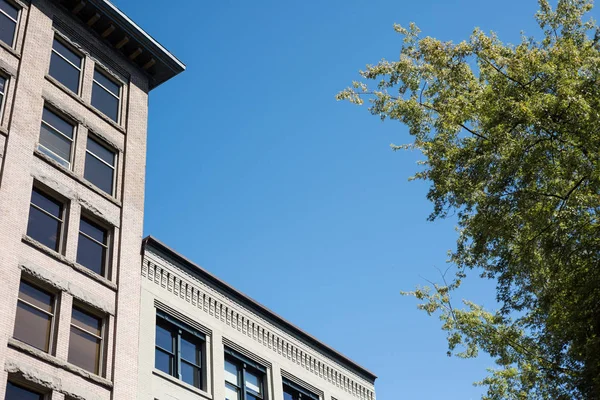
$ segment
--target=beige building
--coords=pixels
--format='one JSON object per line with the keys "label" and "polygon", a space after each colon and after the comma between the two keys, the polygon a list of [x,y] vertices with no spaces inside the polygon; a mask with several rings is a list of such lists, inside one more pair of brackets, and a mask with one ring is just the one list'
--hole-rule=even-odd
{"label": "beige building", "polygon": [[152,237],[147,237],[143,244],[142,286],[140,320],[139,369],[140,400],[201,400],[205,399],[248,400],[264,399],[291,400],[375,400],[375,375],[193,263]]}
{"label": "beige building", "polygon": [[0,304],[0,395],[9,400],[82,400],[135,399],[138,395],[138,318],[141,278],[139,271],[143,221],[148,91],[185,69],[179,61],[106,0],[0,0],[0,262],[2,297]]}

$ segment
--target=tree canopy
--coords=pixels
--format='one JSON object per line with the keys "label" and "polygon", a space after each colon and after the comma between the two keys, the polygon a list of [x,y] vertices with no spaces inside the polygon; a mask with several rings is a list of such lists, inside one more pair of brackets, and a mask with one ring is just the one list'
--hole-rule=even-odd
{"label": "tree canopy", "polygon": [[[413,142],[393,149],[418,149],[423,153],[422,167],[413,178],[431,182],[427,198],[434,204],[430,220],[457,215],[459,235],[450,259],[456,273],[429,287],[420,287],[409,293],[419,299],[419,308],[440,318],[448,339],[449,353],[468,358],[483,350],[491,355],[497,364],[479,384],[488,387],[484,399],[600,399],[600,185],[599,158],[600,136],[600,29],[587,15],[592,7],[591,0],[559,0],[553,8],[547,0],[539,0],[540,9],[535,17],[542,31],[538,38],[523,35],[519,45],[506,45],[493,33],[488,34],[476,29],[468,39],[457,44],[423,36],[415,25],[393,27],[404,39],[398,61],[382,60],[360,72],[362,79],[338,94],[336,98],[361,105],[366,99],[371,114],[406,124]],[[451,296],[471,269],[496,282],[499,310],[489,311],[472,302],[454,303]]]}

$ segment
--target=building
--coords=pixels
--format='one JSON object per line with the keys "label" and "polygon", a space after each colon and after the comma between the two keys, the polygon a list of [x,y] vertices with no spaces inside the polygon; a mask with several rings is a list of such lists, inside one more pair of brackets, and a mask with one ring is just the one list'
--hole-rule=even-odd
{"label": "building", "polygon": [[185,66],[106,0],[0,0],[0,227],[0,266],[3,299],[0,303],[0,392],[7,399],[98,400],[138,398],[138,313],[140,301],[140,245],[142,241],[148,93],[155,87],[184,70]]}
{"label": "building", "polygon": [[185,66],[107,0],[0,0],[0,267],[3,299],[0,303],[0,392],[6,400],[203,400],[305,399],[322,400],[374,400],[375,375],[197,266],[150,236],[142,241],[148,92],[184,70]]}
{"label": "building", "polygon": [[160,399],[196,400],[211,399],[242,400],[269,399],[298,400],[375,400],[375,375],[209,273],[152,237],[146,237],[143,244],[143,250],[139,361],[141,400]]}

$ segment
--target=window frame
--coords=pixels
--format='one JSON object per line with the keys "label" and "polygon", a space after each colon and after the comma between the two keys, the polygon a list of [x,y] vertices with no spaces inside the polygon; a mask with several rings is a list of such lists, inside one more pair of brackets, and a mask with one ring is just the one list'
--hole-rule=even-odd
{"label": "window frame", "polygon": [[[78,123],[75,122],[53,107],[45,104],[43,108],[40,126],[40,135],[38,135],[38,150],[42,152],[68,170],[72,170],[73,166],[75,147],[77,137]],[[45,146],[40,142],[41,128],[42,123],[55,132],[67,139],[71,142],[69,156],[69,160],[65,160],[57,154]],[[73,138],[70,138],[58,129],[44,120],[43,114],[43,110],[47,110],[73,127]],[[39,149],[41,145],[46,151],[51,153],[58,158],[64,160],[68,165],[66,166],[56,159]]]}
{"label": "window frame", "polygon": [[[117,169],[119,152],[115,149],[108,145],[104,143],[104,141],[97,136],[89,132],[87,139],[91,140],[108,151],[114,154],[114,165],[111,165],[104,160],[100,157],[89,150],[89,147],[86,140],[86,159],[88,155],[93,157],[113,170],[113,175],[111,189],[111,193],[106,193],[112,197],[116,197],[115,195],[117,187]],[[96,187],[104,192],[105,191],[95,184],[95,183],[87,180]],[[85,174],[85,160],[84,161],[84,176]]]}
{"label": "window frame", "polygon": [[2,96],[2,100],[0,100],[0,121],[1,121],[4,115],[4,113],[6,101],[7,94],[10,82],[11,81],[10,76],[6,76],[5,74],[1,73],[0,74],[0,78],[5,80],[3,91],[0,91],[0,95]]}
{"label": "window frame", "polygon": [[[48,393],[43,392],[33,388],[31,386],[24,382],[19,381],[15,382],[14,380],[8,379],[6,387],[6,391],[8,391],[8,386],[9,384],[26,391],[39,396],[38,399],[40,400],[44,400],[48,399]],[[4,396],[6,396],[6,392],[5,391]]]}
{"label": "window frame", "polygon": [[[61,254],[64,247],[65,232],[66,228],[67,208],[68,204],[62,197],[54,195],[51,191],[45,189],[39,186],[34,183],[31,192],[37,191],[39,193],[43,196],[48,197],[53,201],[61,204],[61,218],[57,218],[50,213],[34,203],[30,196],[30,209],[27,221],[28,227],[31,216],[31,207],[35,208],[53,219],[58,221],[60,227],[56,245],[54,249],[44,245],[54,251]],[[28,228],[26,232],[29,237]],[[36,240],[38,239],[32,237],[32,239]]]}
{"label": "window frame", "polygon": [[[320,400],[320,396],[286,378],[282,377],[282,384],[284,395],[286,391],[286,387],[293,391],[298,395],[297,399],[301,400],[305,399],[316,400]],[[293,400],[297,400],[295,399],[293,394],[292,396]]]}
{"label": "window frame", "polygon": [[[104,375],[106,348],[106,339],[107,317],[99,312],[83,304],[76,302],[74,302],[72,306],[71,313],[69,335],[69,344],[67,354],[67,361],[72,364],[92,374],[103,377]],[[68,361],[71,344],[70,339],[71,332],[73,328],[92,336],[100,340],[99,349],[99,355],[97,369],[98,367],[98,373],[86,370],[86,369]],[[100,336],[86,330],[74,324],[73,323],[73,310],[76,309],[83,313],[91,316],[100,320],[101,326],[101,332]]]}
{"label": "window frame", "polygon": [[[86,57],[56,31],[54,33],[52,45],[51,49],[51,53],[54,53],[61,58],[70,65],[77,69],[79,72],[77,88],[77,91],[73,91],[69,88],[57,78],[53,76],[50,72],[51,67],[52,63],[52,57],[50,57],[50,61],[48,64],[48,75],[50,76],[71,92],[78,96],[81,96],[82,87],[85,64]],[[72,52],[82,60],[79,67],[74,64],[58,51],[54,49],[54,41],[58,41],[62,45]]]}
{"label": "window frame", "polygon": [[[123,87],[125,85],[120,81],[116,79],[105,69],[96,63],[94,70],[94,74],[92,78],[92,96],[90,100],[90,104],[105,116],[116,123],[120,125],[122,110]],[[117,99],[117,111],[116,120],[114,120],[100,109],[94,105],[92,103],[94,87],[94,84],[98,85],[101,89]],[[119,95],[117,96],[113,93],[101,83],[95,79],[95,73],[97,72],[102,75],[108,80],[112,82],[119,87]]]}
{"label": "window frame", "polygon": [[[105,223],[99,221],[98,219],[91,216],[82,210],[79,223],[77,247],[79,251],[80,235],[84,236],[88,239],[101,246],[104,248],[104,259],[102,267],[102,271],[99,275],[106,278],[108,277],[110,273],[112,250],[113,228]],[[89,224],[105,231],[106,237],[106,244],[101,243],[81,230],[81,221],[83,220]],[[76,257],[76,262],[95,274],[97,273],[85,265],[79,263],[78,258],[78,251]]]}
{"label": "window frame", "polygon": [[[172,317],[168,314],[160,310],[156,310],[156,317],[155,326],[159,326],[159,321],[163,328],[170,331],[172,336],[173,352],[167,350],[160,346],[156,342],[156,336],[154,341],[155,353],[154,369],[177,379],[185,384],[205,392],[207,383],[206,370],[206,336],[202,333],[182,322]],[[200,364],[198,365],[183,359],[181,353],[181,340],[184,334],[192,336],[196,339],[196,346],[200,346]],[[196,386],[187,382],[182,379],[181,370],[181,366],[182,362],[195,366],[199,371],[200,385]],[[156,350],[169,354],[173,357],[171,366],[172,370],[171,374],[156,368]],[[169,326],[170,330],[163,325]]]}
{"label": "window frame", "polygon": [[19,32],[20,23],[23,12],[23,7],[19,4],[13,1],[9,0],[4,0],[4,1],[18,10],[17,20],[14,19],[1,9],[0,8],[0,13],[4,14],[8,18],[14,22],[15,22],[15,31],[13,37],[12,44],[4,43],[9,47],[14,50],[16,46],[17,39]]}
{"label": "window frame", "polygon": [[[19,282],[19,289],[17,299],[17,310],[19,302],[26,304],[28,306],[33,308],[38,311],[51,316],[50,330],[48,340],[48,349],[47,351],[40,349],[39,350],[52,355],[55,349],[56,329],[58,328],[58,324],[57,320],[58,314],[59,297],[60,293],[50,290],[43,285],[40,285],[27,278],[22,276]],[[21,291],[20,290],[20,286],[22,282],[40,291],[52,296],[52,305],[53,313],[51,314],[35,305],[28,302],[20,298]],[[15,318],[13,326],[13,332],[11,336],[14,337],[14,330],[16,327],[16,311],[15,314]],[[35,346],[16,338],[15,339],[30,346],[35,347]]]}
{"label": "window frame", "polygon": [[[265,392],[266,386],[266,377],[267,371],[265,367],[230,349],[225,346],[225,362],[229,362],[237,367],[237,376],[239,383],[238,385],[233,384],[225,379],[224,383],[235,387],[241,395],[241,398],[235,400],[248,400],[248,396],[249,394],[255,398],[259,399],[266,400],[266,396]],[[246,375],[247,371],[255,375],[260,376],[261,393],[258,393],[253,390],[246,387]]]}

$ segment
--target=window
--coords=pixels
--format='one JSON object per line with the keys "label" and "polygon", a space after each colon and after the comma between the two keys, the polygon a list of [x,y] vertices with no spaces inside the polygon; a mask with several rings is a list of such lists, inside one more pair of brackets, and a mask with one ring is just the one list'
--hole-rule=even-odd
{"label": "window", "polygon": [[84,178],[102,190],[110,195],[112,195],[114,191],[114,182],[116,158],[116,154],[92,138],[88,136],[85,165]]}
{"label": "window", "polygon": [[296,384],[291,381],[284,378],[283,382],[284,400],[302,400],[306,399],[319,400],[319,396],[311,392]]}
{"label": "window", "polygon": [[42,119],[39,143],[39,150],[51,157],[65,167],[70,168],[71,163],[72,143],[73,145],[75,126],[47,108],[44,108]]}
{"label": "window", "polygon": [[73,306],[70,335],[68,359],[69,362],[97,375],[100,373],[102,355],[103,333],[103,319],[92,314],[76,306]]}
{"label": "window", "polygon": [[77,54],[56,38],[54,38],[50,64],[49,74],[73,92],[78,94],[79,90],[83,58]]}
{"label": "window", "polygon": [[264,398],[264,378],[266,371],[264,367],[229,349],[225,349],[225,396],[226,400],[255,400]]}
{"label": "window", "polygon": [[155,353],[155,368],[200,389],[203,389],[202,360],[203,353],[204,335],[183,323],[176,320],[164,313],[157,311]]}
{"label": "window", "polygon": [[94,75],[91,104],[110,118],[116,122],[118,122],[120,98],[120,92],[121,86],[109,78],[103,73],[96,69]]}
{"label": "window", "polygon": [[27,230],[27,235],[46,246],[56,251],[60,251],[62,232],[64,220],[64,205],[38,189],[34,187],[32,192],[28,225]]}
{"label": "window", "polygon": [[6,0],[0,0],[0,40],[13,48],[19,18],[20,10],[11,3]]}
{"label": "window", "polygon": [[108,231],[90,220],[82,216],[80,222],[79,238],[77,256],[77,263],[81,264],[97,274],[104,276],[106,271],[106,267],[108,259]]}
{"label": "window", "polygon": [[43,400],[43,395],[38,393],[22,387],[18,385],[8,382],[6,391],[5,400]]}
{"label": "window", "polygon": [[0,77],[0,111],[3,109],[4,99],[6,91],[6,86],[7,80],[5,77],[1,76]]}
{"label": "window", "polygon": [[49,352],[52,337],[55,302],[55,299],[53,295],[25,281],[21,281],[19,291],[13,337],[19,340],[43,351]]}

